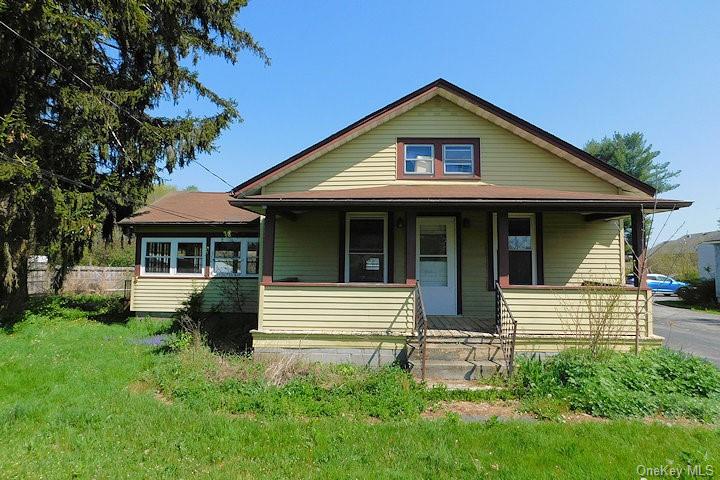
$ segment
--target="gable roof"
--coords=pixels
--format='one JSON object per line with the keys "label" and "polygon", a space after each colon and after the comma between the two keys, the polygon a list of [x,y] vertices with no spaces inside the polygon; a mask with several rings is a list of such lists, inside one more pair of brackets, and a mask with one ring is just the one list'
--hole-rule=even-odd
{"label": "gable roof", "polygon": [[436,96],[440,95],[449,100],[549,151],[625,190],[629,187],[647,195],[655,195],[655,189],[646,183],[618,169],[544,130],[489,102],[445,80],[440,78],[368,115],[313,145],[235,187],[231,192],[235,196],[241,196],[256,190],[325,153],[353,139],[378,125],[387,121]]}
{"label": "gable roof", "polygon": [[125,226],[144,225],[207,224],[247,224],[256,220],[260,217],[255,213],[230,205],[229,200],[235,198],[224,192],[188,192],[183,191],[170,193],[160,198],[151,204],[143,207],[132,215],[117,223]]}

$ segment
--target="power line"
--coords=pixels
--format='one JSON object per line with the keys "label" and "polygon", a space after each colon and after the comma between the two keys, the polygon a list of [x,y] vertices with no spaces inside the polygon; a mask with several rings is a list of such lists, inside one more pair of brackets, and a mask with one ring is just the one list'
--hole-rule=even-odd
{"label": "power line", "polygon": [[[66,66],[12,28],[0,19],[0,24],[16,36],[28,44],[32,48],[47,58],[52,62],[64,70],[81,83],[91,90],[99,94],[100,97],[125,114],[141,126],[149,125],[150,129],[149,131],[162,141],[165,141],[158,133],[153,130],[154,126],[148,122],[144,122],[139,119],[131,112],[117,103],[104,93],[99,91],[95,86],[78,75]],[[197,159],[193,160],[204,169],[225,184],[232,190],[234,187],[222,177],[210,169]],[[124,148],[113,131],[112,134],[124,153]]]}

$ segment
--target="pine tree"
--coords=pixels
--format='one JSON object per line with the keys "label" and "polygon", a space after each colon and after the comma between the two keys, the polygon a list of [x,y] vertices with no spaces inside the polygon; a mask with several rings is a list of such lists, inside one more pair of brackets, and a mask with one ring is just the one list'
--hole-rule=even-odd
{"label": "pine tree", "polygon": [[[219,134],[240,118],[234,101],[221,97],[199,81],[197,66],[201,57],[216,56],[234,64],[244,51],[270,62],[263,49],[248,32],[237,26],[234,19],[247,2],[243,0],[195,0],[172,2],[156,0],[128,0],[120,2],[105,0],[0,1],[0,165],[0,317],[20,312],[27,298],[27,258],[30,253],[47,254],[60,268],[56,279],[59,283],[68,267],[76,263],[98,228],[108,238],[116,222],[143,204],[159,174],[186,166],[200,154],[212,151]],[[151,113],[163,101],[177,102],[187,94],[196,94],[215,105],[216,115],[164,117]]]}

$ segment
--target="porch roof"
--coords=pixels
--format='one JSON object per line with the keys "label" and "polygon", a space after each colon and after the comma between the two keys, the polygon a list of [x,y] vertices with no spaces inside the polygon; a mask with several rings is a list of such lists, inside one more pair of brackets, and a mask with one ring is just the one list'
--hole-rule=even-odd
{"label": "porch roof", "polygon": [[264,207],[346,206],[445,206],[452,207],[463,206],[511,208],[578,208],[590,211],[607,210],[627,211],[642,208],[651,211],[665,211],[690,206],[692,202],[683,200],[657,199],[652,197],[565,191],[513,186],[483,185],[462,185],[445,183],[436,185],[394,185],[336,190],[318,190],[277,193],[248,196],[229,200],[232,205],[258,211]]}
{"label": "porch roof", "polygon": [[246,224],[258,220],[259,216],[253,212],[230,205],[228,201],[232,198],[227,192],[173,192],[144,207],[118,223],[125,226],[150,225],[205,224],[214,224],[229,225]]}

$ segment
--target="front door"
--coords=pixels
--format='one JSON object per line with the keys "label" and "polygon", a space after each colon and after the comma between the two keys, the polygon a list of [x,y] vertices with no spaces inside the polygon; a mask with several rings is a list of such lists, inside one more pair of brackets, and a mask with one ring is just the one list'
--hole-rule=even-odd
{"label": "front door", "polygon": [[417,217],[417,258],[416,265],[417,277],[421,287],[426,313],[432,315],[457,315],[457,266],[456,243],[456,226],[455,217]]}

